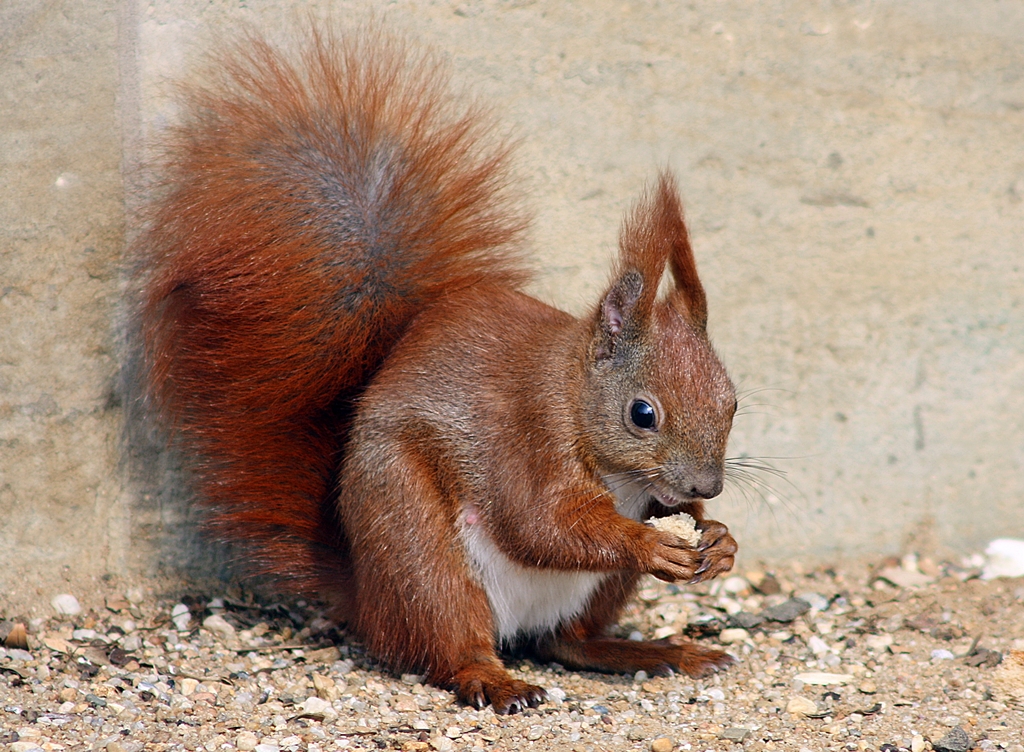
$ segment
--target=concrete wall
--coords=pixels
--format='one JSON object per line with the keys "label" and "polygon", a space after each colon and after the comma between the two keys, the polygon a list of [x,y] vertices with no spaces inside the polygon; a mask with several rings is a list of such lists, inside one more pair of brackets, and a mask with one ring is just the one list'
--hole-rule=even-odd
{"label": "concrete wall", "polygon": [[[711,307],[711,333],[745,396],[730,454],[769,459],[786,477],[762,473],[752,487],[738,481],[715,507],[739,539],[747,558],[830,559],[914,550],[941,555],[977,550],[996,535],[1024,535],[1024,5],[979,0],[954,3],[640,2],[398,2],[378,7],[392,25],[446,52],[462,84],[491,102],[522,139],[520,167],[538,217],[532,238],[541,269],[536,294],[577,312],[592,304],[604,283],[620,217],[647,177],[666,164],[677,170]],[[120,254],[126,237],[125,207],[137,204],[145,139],[175,117],[166,84],[242,23],[278,30],[302,18],[306,10],[271,2],[12,2],[0,5],[0,522],[0,612],[39,609],[54,593],[69,590],[87,602],[126,584],[158,583],[197,558],[175,474],[154,457],[155,481],[144,488],[126,482],[117,442],[122,412],[113,393]],[[365,7],[338,3],[312,9],[341,23],[365,16]]]}

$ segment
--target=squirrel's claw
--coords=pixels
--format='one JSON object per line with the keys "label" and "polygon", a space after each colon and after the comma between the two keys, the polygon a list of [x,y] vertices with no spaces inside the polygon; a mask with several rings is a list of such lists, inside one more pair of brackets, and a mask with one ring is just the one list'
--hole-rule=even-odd
{"label": "squirrel's claw", "polygon": [[731,570],[734,564],[738,545],[724,524],[713,520],[703,520],[697,523],[697,527],[702,533],[701,539],[697,546],[697,550],[701,556],[701,563],[696,569],[689,584],[693,584],[716,577]]}

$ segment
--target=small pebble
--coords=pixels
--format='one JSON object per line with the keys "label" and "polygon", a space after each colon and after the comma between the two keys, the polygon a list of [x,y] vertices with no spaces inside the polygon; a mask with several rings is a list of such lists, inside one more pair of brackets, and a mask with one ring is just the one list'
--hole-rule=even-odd
{"label": "small pebble", "polygon": [[940,739],[932,742],[933,749],[937,752],[969,752],[972,746],[972,740],[962,728],[958,726],[952,729]]}
{"label": "small pebble", "polygon": [[724,580],[721,588],[724,592],[736,595],[744,592],[748,590],[750,586],[746,579],[741,576],[731,576]]}
{"label": "small pebble", "polygon": [[188,630],[191,617],[188,607],[184,604],[179,603],[173,607],[171,613],[172,621],[179,632],[183,632]]}
{"label": "small pebble", "polygon": [[721,631],[718,637],[719,641],[724,644],[731,644],[743,642],[749,639],[750,635],[746,629],[738,628],[729,628]]}
{"label": "small pebble", "polygon": [[785,623],[793,622],[796,618],[810,610],[810,605],[805,601],[798,598],[792,598],[776,606],[764,610],[761,615],[765,620]]}
{"label": "small pebble", "polygon": [[817,706],[815,702],[807,698],[800,696],[795,696],[788,701],[786,708],[786,712],[793,715],[806,716],[810,714],[817,713]]}
{"label": "small pebble", "polygon": [[765,619],[763,616],[746,611],[741,611],[729,616],[729,623],[731,627],[747,630],[753,629],[763,623]]}
{"label": "small pebble", "polygon": [[893,644],[894,640],[891,634],[887,634],[883,635],[868,635],[865,639],[865,646],[869,649],[879,651],[884,650]]}
{"label": "small pebble", "polygon": [[796,594],[796,598],[809,604],[811,608],[821,612],[825,611],[829,608],[830,602],[828,598],[814,591],[801,591]]}
{"label": "small pebble", "polygon": [[819,656],[830,651],[830,649],[827,643],[822,639],[816,635],[812,635],[807,642],[807,646],[814,654]]}
{"label": "small pebble", "polygon": [[875,683],[869,680],[866,680],[859,685],[858,689],[861,693],[868,694],[875,694],[877,691],[877,687]]}
{"label": "small pebble", "polygon": [[660,737],[652,741],[651,746],[651,752],[672,752],[675,746],[674,741],[668,737]]}
{"label": "small pebble", "polygon": [[310,696],[298,706],[301,713],[305,715],[320,715],[333,714],[333,707],[328,701],[316,696]]}
{"label": "small pebble", "polygon": [[82,610],[80,603],[75,596],[68,594],[60,594],[51,599],[51,604],[58,614],[74,616],[80,614]]}
{"label": "small pebble", "polygon": [[546,688],[547,699],[552,703],[559,704],[565,701],[567,695],[565,691],[558,687]]}
{"label": "small pebble", "polygon": [[936,662],[947,660],[953,660],[955,657],[953,653],[947,649],[936,649],[931,651],[931,661]]}
{"label": "small pebble", "polygon": [[233,625],[231,624],[219,614],[214,614],[203,620],[203,627],[207,630],[215,633],[219,635],[224,639],[229,639],[234,637],[236,631]]}
{"label": "small pebble", "polygon": [[743,742],[750,735],[750,729],[739,727],[731,727],[723,730],[719,736],[719,738],[737,743]]}
{"label": "small pebble", "polygon": [[925,739],[921,735],[916,735],[912,737],[910,748],[912,752],[924,752],[926,745]]}

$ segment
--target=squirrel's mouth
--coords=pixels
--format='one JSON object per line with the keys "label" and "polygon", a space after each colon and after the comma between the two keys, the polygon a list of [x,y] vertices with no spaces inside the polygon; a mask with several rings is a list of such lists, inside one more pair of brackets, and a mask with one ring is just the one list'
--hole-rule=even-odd
{"label": "squirrel's mouth", "polygon": [[672,508],[692,500],[686,497],[681,497],[677,495],[655,487],[652,487],[649,492],[652,498],[662,505],[666,507]]}

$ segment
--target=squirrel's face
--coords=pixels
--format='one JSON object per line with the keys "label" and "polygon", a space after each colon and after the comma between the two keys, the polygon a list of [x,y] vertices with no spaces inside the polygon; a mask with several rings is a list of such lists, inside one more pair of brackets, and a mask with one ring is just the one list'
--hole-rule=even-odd
{"label": "squirrel's face", "polygon": [[703,331],[694,326],[668,304],[658,304],[644,331],[624,332],[612,356],[593,358],[588,367],[594,400],[586,412],[586,433],[602,474],[616,477],[616,482],[626,482],[669,508],[689,500],[714,497],[722,491],[726,445],[736,407],[735,389]]}
{"label": "squirrel's face", "polygon": [[[663,173],[656,187],[641,199],[626,219],[620,237],[619,271],[591,319],[592,335],[586,355],[586,381],[581,436],[609,488],[619,496],[628,489],[630,508],[653,498],[670,508],[694,499],[715,497],[723,488],[726,445],[736,407],[735,390],[706,335],[707,300],[698,275],[674,180],[669,173]],[[671,282],[667,296],[658,302],[657,290],[667,268]]]}

